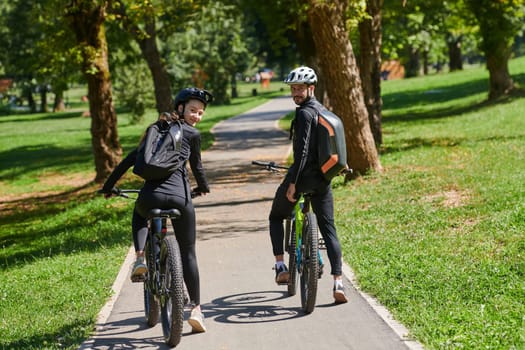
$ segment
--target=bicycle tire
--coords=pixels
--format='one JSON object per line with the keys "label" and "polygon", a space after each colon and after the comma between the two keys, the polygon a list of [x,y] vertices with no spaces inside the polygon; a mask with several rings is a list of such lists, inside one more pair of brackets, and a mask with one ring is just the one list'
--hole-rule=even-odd
{"label": "bicycle tire", "polygon": [[292,218],[291,217],[287,217],[285,221],[285,229],[284,246],[284,250],[289,253],[290,253],[290,243],[291,243],[290,239],[291,231],[292,231],[291,226],[293,222]]}
{"label": "bicycle tire", "polygon": [[167,344],[173,347],[177,345],[181,339],[183,328],[184,306],[184,296],[183,273],[181,255],[179,246],[174,236],[166,236],[161,245],[161,285],[161,309],[162,327],[165,340]]}
{"label": "bicycle tire", "polygon": [[153,291],[153,287],[155,283],[155,270],[154,266],[155,262],[155,253],[149,239],[148,238],[145,249],[146,255],[147,277],[143,284],[144,306],[146,322],[149,327],[153,327],[159,322],[160,316],[160,306],[158,298],[156,298]]}
{"label": "bicycle tire", "polygon": [[297,286],[297,262],[296,239],[296,235],[295,228],[292,221],[289,219],[287,219],[286,228],[286,233],[285,235],[288,247],[289,261],[289,270],[288,293],[289,296],[293,296],[296,294]]}
{"label": "bicycle tire", "polygon": [[309,212],[304,216],[302,241],[301,250],[301,272],[300,276],[301,292],[301,304],[303,311],[308,314],[314,311],[317,293],[319,264],[318,259],[318,234],[317,221],[314,213]]}

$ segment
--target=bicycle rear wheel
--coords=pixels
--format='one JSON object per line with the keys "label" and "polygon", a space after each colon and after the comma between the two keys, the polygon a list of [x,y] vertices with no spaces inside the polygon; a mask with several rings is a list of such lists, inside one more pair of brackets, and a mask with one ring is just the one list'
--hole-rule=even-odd
{"label": "bicycle rear wheel", "polygon": [[296,235],[295,226],[291,220],[287,219],[286,228],[286,232],[285,236],[286,238],[288,248],[289,260],[289,273],[288,292],[289,296],[293,296],[296,294],[297,284],[297,262],[296,239]]}
{"label": "bicycle rear wheel", "polygon": [[173,347],[177,345],[181,339],[183,327],[184,305],[183,273],[180,249],[178,244],[174,236],[167,236],[163,241],[161,247],[161,274],[162,278],[161,289],[161,307],[162,327],[165,340],[167,344]]}
{"label": "bicycle rear wheel", "polygon": [[148,326],[152,327],[156,325],[159,321],[160,311],[160,305],[158,300],[154,294],[155,274],[155,256],[154,245],[152,245],[149,238],[146,243],[145,251],[146,255],[147,275],[146,279],[143,284],[144,304],[145,316]]}
{"label": "bicycle rear wheel", "polygon": [[300,276],[301,292],[301,305],[305,313],[310,313],[314,310],[315,306],[317,292],[319,264],[318,259],[318,234],[317,221],[314,213],[309,212],[304,216],[301,250],[301,272]]}
{"label": "bicycle rear wheel", "polygon": [[289,253],[291,251],[289,250],[291,241],[290,242],[290,237],[292,229],[292,225],[293,221],[292,217],[287,217],[285,221],[285,227],[284,246],[284,250]]}

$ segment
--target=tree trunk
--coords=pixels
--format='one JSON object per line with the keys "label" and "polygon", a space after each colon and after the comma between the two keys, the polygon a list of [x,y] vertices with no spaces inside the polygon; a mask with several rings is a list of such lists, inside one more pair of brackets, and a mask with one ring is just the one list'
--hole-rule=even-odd
{"label": "tree trunk", "polygon": [[235,74],[232,74],[231,77],[231,99],[236,98],[238,97],[237,84],[237,80]]}
{"label": "tree trunk", "polygon": [[169,76],[165,66],[162,62],[161,56],[158,49],[156,41],[156,33],[154,17],[149,17],[147,21],[145,28],[147,36],[141,39],[137,37],[135,37],[140,47],[142,54],[146,61],[151,72],[153,80],[155,93],[157,111],[159,112],[173,111],[173,103],[171,85]]}
{"label": "tree trunk", "polygon": [[106,2],[101,5],[96,5],[91,1],[72,0],[69,5],[67,14],[70,20],[70,25],[76,36],[78,44],[82,51],[82,66],[88,85],[88,96],[90,109],[92,144],[94,154],[96,173],[95,182],[100,183],[104,181],[120,160],[122,155],[122,150],[119,142],[117,128],[117,119],[113,104],[108,58],[107,44],[104,27]]}
{"label": "tree trunk", "polygon": [[110,9],[120,16],[125,29],[131,34],[139,46],[143,57],[146,61],[151,72],[154,85],[156,104],[156,108],[159,113],[173,110],[173,102],[171,84],[167,70],[162,60],[156,41],[156,33],[155,20],[154,16],[150,14],[146,15],[144,19],[145,23],[144,30],[141,30],[127,15],[125,6],[122,1],[117,1],[118,7],[114,7]]}
{"label": "tree trunk", "polygon": [[461,43],[462,37],[461,35],[456,37],[451,34],[447,34],[447,41],[449,60],[449,71],[463,70],[462,64],[461,49]]}
{"label": "tree trunk", "polygon": [[489,100],[493,100],[508,94],[519,87],[515,86],[508,69],[508,61],[512,53],[512,44],[516,35],[523,27],[523,21],[524,15],[522,9],[523,1],[464,0],[474,14],[479,24],[479,29],[482,39],[480,47],[485,54],[487,61],[486,65],[489,72]]}
{"label": "tree trunk", "polygon": [[28,105],[31,113],[36,113],[36,103],[34,98],[33,97],[32,88],[31,86],[25,89],[25,94],[28,101]]}
{"label": "tree trunk", "polygon": [[422,66],[423,71],[423,75],[428,75],[429,73],[428,65],[429,67],[428,52],[429,54],[428,50],[424,50],[422,56],[423,65]]}
{"label": "tree trunk", "polygon": [[40,95],[41,99],[40,104],[40,112],[45,113],[49,112],[48,111],[47,102],[47,89],[46,85],[41,85],[40,88]]}
{"label": "tree trunk", "polygon": [[345,126],[348,160],[348,164],[358,174],[364,174],[371,170],[381,171],[382,169],[368,120],[368,113],[365,105],[359,73],[353,51],[345,25],[346,1],[342,0],[332,1],[329,6],[325,1],[309,0],[310,6],[307,15],[311,28],[315,27],[313,34],[315,45],[324,79],[330,83],[326,85],[334,112],[341,117]]}
{"label": "tree trunk", "polygon": [[409,59],[405,67],[406,75],[407,78],[411,77],[415,77],[419,75],[420,68],[420,54],[419,49],[409,46],[408,49],[409,55]]}
{"label": "tree trunk", "polygon": [[55,97],[53,107],[53,112],[60,112],[65,111],[66,107],[65,106],[65,102],[63,97],[63,93],[62,95],[55,95]]}
{"label": "tree trunk", "polygon": [[326,81],[323,77],[323,73],[319,64],[314,41],[313,42],[312,32],[309,23],[299,18],[300,22],[296,23],[296,32],[297,46],[306,66],[314,69],[318,76],[318,82],[315,91],[316,98],[328,108],[330,107],[329,98],[326,91]]}
{"label": "tree trunk", "polygon": [[508,61],[512,52],[512,47],[510,43],[503,41],[495,43],[491,50],[486,50],[485,53],[487,61],[486,66],[489,72],[489,100],[492,100],[508,94],[516,88],[516,87],[510,75],[508,68]]}
{"label": "tree trunk", "polygon": [[53,91],[55,95],[55,97],[53,107],[53,112],[60,112],[65,110],[66,108],[64,98],[64,92],[67,88],[67,84],[65,83],[57,82],[53,84]]}
{"label": "tree trunk", "polygon": [[487,68],[489,72],[489,82],[490,86],[489,91],[489,100],[496,99],[502,96],[507,94],[516,87],[509,73],[508,66],[508,58],[502,57],[500,55],[491,53],[487,53]]}
{"label": "tree trunk", "polygon": [[360,69],[360,76],[362,81],[365,104],[367,109],[369,122],[376,146],[382,145],[382,109],[381,86],[381,50],[382,40],[381,17],[381,9],[383,5],[383,0],[367,0],[367,14],[371,17],[364,20],[359,24],[360,42],[360,56],[361,60]]}

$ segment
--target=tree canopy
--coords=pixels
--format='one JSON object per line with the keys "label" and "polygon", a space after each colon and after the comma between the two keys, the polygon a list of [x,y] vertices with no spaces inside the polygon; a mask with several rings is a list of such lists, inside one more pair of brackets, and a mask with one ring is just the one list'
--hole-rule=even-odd
{"label": "tree canopy", "polygon": [[[71,82],[81,79],[89,86],[90,110],[93,119],[92,136],[97,166],[97,178],[101,179],[120,157],[115,111],[112,106],[112,91],[114,86],[121,99],[137,116],[153,106],[162,111],[171,109],[173,92],[190,84],[212,90],[218,103],[229,103],[236,93],[236,81],[246,75],[266,67],[278,71],[281,79],[294,65],[307,64],[318,70],[320,83],[316,91],[328,106],[343,106],[349,95],[355,97],[352,112],[342,111],[356,118],[363,96],[370,119],[365,128],[372,128],[376,144],[381,144],[381,123],[380,72],[382,60],[396,59],[404,65],[407,77],[430,73],[431,66],[438,72],[458,70],[474,60],[485,62],[489,73],[489,99],[496,99],[518,89],[508,71],[507,62],[516,53],[522,52],[525,11],[525,0],[450,0],[373,0],[328,2],[321,0],[300,1],[208,0],[150,0],[14,0],[0,3],[0,44],[7,49],[0,52],[0,73],[16,82],[17,88],[35,111],[33,93],[40,92],[42,101],[41,110],[46,109],[46,93],[51,90],[56,98],[55,108],[59,110],[61,96]],[[349,86],[342,80],[329,78],[336,60],[345,57],[340,69],[349,74]],[[362,168],[381,168],[372,156],[375,147],[360,147],[362,154],[356,158],[372,160]],[[319,23],[311,19],[323,13],[341,16],[342,22]],[[330,33],[333,28],[344,34],[344,38],[337,37],[338,45],[333,45],[335,38],[321,32]],[[348,126],[354,133],[357,123],[349,122]],[[332,11],[337,7],[345,12],[338,15]],[[133,85],[134,89],[122,89],[126,85]],[[358,54],[353,57],[354,46]]]}

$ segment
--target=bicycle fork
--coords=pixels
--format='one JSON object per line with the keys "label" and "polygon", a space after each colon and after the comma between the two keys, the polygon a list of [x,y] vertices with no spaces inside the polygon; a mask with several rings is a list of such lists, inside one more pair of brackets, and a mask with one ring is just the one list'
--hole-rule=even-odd
{"label": "bicycle fork", "polygon": [[[302,231],[303,227],[303,215],[296,216],[294,211],[291,216],[291,229],[296,231],[296,246],[295,244],[296,251],[296,264],[298,272],[302,274],[302,268],[303,266],[302,261],[305,265],[309,262],[303,262],[302,252],[304,248],[303,245]],[[319,248],[317,252],[319,265],[319,278],[321,278],[322,272],[322,268],[324,265],[322,255]],[[304,208],[304,202],[299,203],[301,210],[303,214],[307,211]],[[324,247],[324,240],[321,238],[319,238],[319,247]],[[306,204],[309,205],[309,203]]]}

